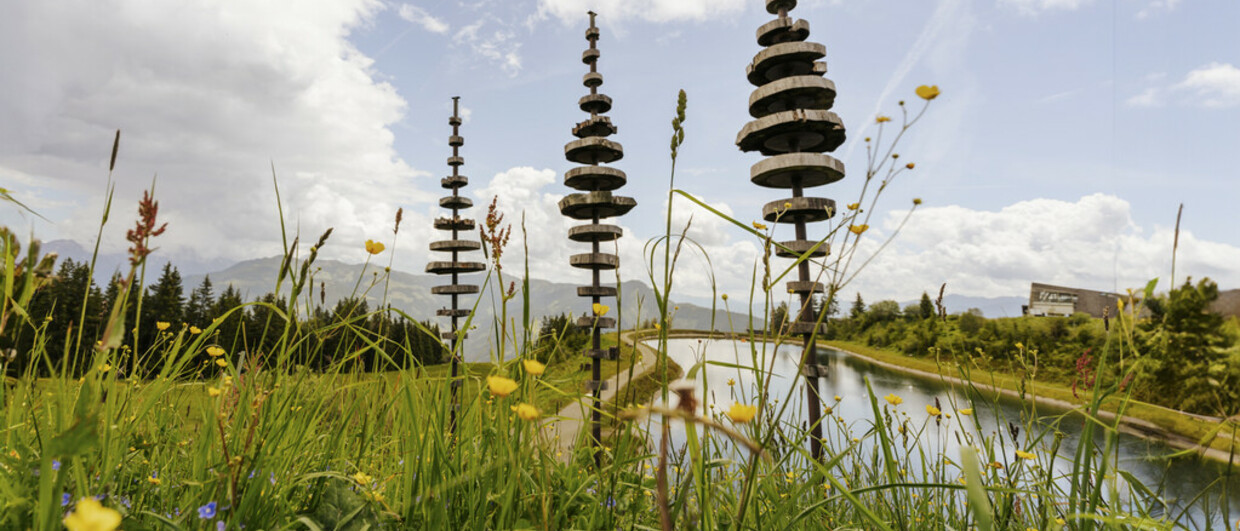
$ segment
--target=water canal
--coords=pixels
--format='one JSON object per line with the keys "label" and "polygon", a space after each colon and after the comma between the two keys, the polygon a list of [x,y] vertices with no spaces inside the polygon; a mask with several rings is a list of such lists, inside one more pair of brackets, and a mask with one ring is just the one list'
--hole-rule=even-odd
{"label": "water canal", "polygon": [[[1047,426],[1062,417],[1056,428],[1063,434],[1058,458],[1053,464],[1056,476],[1069,473],[1083,425],[1081,416],[1063,416],[1066,410],[1041,403],[1035,405],[1012,397],[968,401],[964,390],[940,379],[910,374],[880,366],[866,359],[826,347],[819,352],[830,368],[830,377],[820,379],[821,391],[829,406],[839,397],[831,413],[857,434],[864,434],[874,423],[865,383],[868,378],[876,396],[896,395],[904,400],[897,409],[907,413],[914,426],[920,426],[927,416],[925,408],[938,402],[943,412],[954,416],[939,427],[930,422],[917,441],[928,451],[955,459],[960,455],[958,438],[951,431],[958,429],[979,429],[983,436],[1000,432],[1010,433],[1009,423],[1024,427],[1026,419],[1036,419],[1035,426]],[[773,369],[765,412],[773,412],[791,395],[783,420],[800,426],[804,419],[804,379],[796,376],[801,347],[792,345],[752,344],[740,341],[713,339],[670,339],[668,355],[687,371],[696,366],[696,389],[707,388],[701,407],[705,413],[713,403],[717,411],[725,410],[735,402],[757,404],[755,374],[750,370],[702,362],[752,367],[757,363]],[[1163,443],[1127,434],[1118,435],[1118,466],[1155,491],[1167,506],[1155,514],[1177,518],[1177,523],[1190,528],[1226,527],[1223,505],[1230,509],[1230,519],[1240,518],[1240,481],[1226,474],[1227,465],[1195,456],[1166,458],[1177,450]],[[971,408],[978,427],[957,423],[961,408]],[[676,427],[672,439],[674,447],[685,443],[683,427]],[[1027,444],[1028,431],[1039,432],[1037,428],[1019,433],[1021,445]],[[832,440],[834,448],[847,447],[847,441]],[[1010,457],[1017,449],[1009,445],[1002,450]],[[1049,446],[1052,438],[1048,435],[1040,443]],[[1229,489],[1223,489],[1224,479],[1229,479]]]}

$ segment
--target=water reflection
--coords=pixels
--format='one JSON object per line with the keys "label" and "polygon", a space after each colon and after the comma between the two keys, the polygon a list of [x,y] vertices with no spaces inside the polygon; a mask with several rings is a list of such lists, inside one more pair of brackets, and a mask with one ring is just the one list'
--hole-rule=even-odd
{"label": "water reflection", "polygon": [[[964,391],[938,379],[911,376],[832,349],[822,349],[821,359],[830,366],[830,377],[820,379],[821,392],[830,406],[837,395],[840,401],[833,405],[833,415],[852,427],[855,433],[863,433],[870,428],[873,416],[864,381],[868,378],[877,397],[895,394],[904,400],[897,410],[910,420],[909,427],[920,427],[927,417],[926,406],[937,403],[945,416],[942,427],[931,422],[918,441],[928,450],[954,458],[959,455],[959,443],[951,431],[961,429],[987,436],[1003,431],[1003,440],[1009,440],[1009,423],[1023,427],[1030,415],[1035,415],[1045,435],[1039,440],[1038,428],[1031,434],[1022,428],[1017,440],[1022,447],[1034,446],[1043,455],[1053,443],[1054,431],[1047,428],[1067,411],[1049,405],[1024,403],[1015,398],[1003,397],[994,402],[984,399],[969,404]],[[761,404],[765,414],[772,414],[786,403],[783,420],[800,426],[804,420],[804,380],[797,376],[801,349],[797,346],[779,346],[724,340],[670,339],[669,356],[688,371],[693,371],[698,389],[707,388],[701,411],[724,411],[735,402]],[[1117,441],[1120,467],[1157,493],[1169,504],[1166,514],[1187,527],[1198,528],[1227,525],[1223,519],[1226,509],[1240,509],[1240,480],[1231,475],[1228,489],[1223,489],[1227,466],[1193,456],[1174,459],[1164,458],[1177,450],[1156,442],[1121,433]],[[1069,460],[1075,454],[1082,427],[1081,417],[1070,414],[1056,425],[1062,437],[1055,467],[1056,475],[1071,473]],[[757,397],[758,384],[751,370],[706,363],[711,362],[748,367],[759,365],[771,369],[770,384],[765,401]],[[673,434],[672,445],[684,445],[684,430],[680,427]],[[1015,446],[1007,445],[1000,452],[1008,461],[1015,459]],[[1210,513],[1217,515],[1212,522],[1204,522],[1205,502]],[[972,417],[961,417],[960,409],[973,408]],[[1192,500],[1208,488],[1209,493],[1204,500]],[[848,442],[836,440],[831,446],[841,448]],[[1182,508],[1195,502],[1194,508],[1185,513]]]}

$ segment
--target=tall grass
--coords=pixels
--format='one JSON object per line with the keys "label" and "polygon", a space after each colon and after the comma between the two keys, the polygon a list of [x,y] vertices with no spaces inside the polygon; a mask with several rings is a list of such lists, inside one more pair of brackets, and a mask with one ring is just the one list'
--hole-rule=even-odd
{"label": "tall grass", "polygon": [[[1103,434],[1101,445],[1087,435],[1072,455],[1062,453],[1054,428],[1027,416],[1020,427],[1031,437],[984,431],[976,416],[961,411],[988,408],[980,393],[968,394],[971,404],[946,404],[938,414],[905,411],[895,398],[845,397],[827,407],[865,407],[871,414],[867,422],[850,424],[827,412],[822,425],[826,460],[814,460],[808,452],[809,427],[792,421],[792,395],[772,396],[772,346],[794,340],[764,325],[780,295],[771,289],[787,271],[770,262],[771,232],[753,229],[768,254],[755,267],[748,323],[725,325],[748,340],[750,363],[730,365],[759,381],[749,400],[762,407],[753,421],[723,412],[707,413],[689,403],[711,394],[700,376],[707,362],[686,369],[689,383],[674,402],[668,387],[660,386],[663,406],[603,412],[617,428],[607,439],[598,465],[583,429],[565,456],[556,439],[554,410],[584,394],[577,359],[558,363],[539,375],[521,363],[534,355],[530,334],[517,335],[505,316],[492,325],[500,335],[491,363],[466,366],[454,438],[449,436],[450,378],[445,368],[402,364],[409,347],[377,338],[358,325],[370,315],[360,315],[317,329],[300,320],[299,297],[314,280],[306,275],[330,231],[301,259],[295,234],[276,279],[277,294],[286,279],[292,286],[286,304],[251,303],[268,311],[271,351],[249,353],[243,364],[215,323],[196,335],[186,328],[163,331],[153,345],[120,345],[126,327],[155,325],[124,322],[129,300],[118,299],[101,338],[41,337],[34,350],[13,355],[46,360],[45,345],[62,341],[84,370],[58,370],[42,380],[29,368],[0,387],[0,529],[56,529],[68,514],[119,515],[125,529],[617,529],[683,528],[736,529],[1023,529],[1168,528],[1174,524],[1148,489],[1116,467],[1115,424],[1097,416],[1100,401],[1119,393],[1119,382],[1104,382],[1085,411],[1086,430]],[[660,316],[651,337],[664,382],[675,372],[667,360],[668,335],[674,324],[673,278],[680,252],[701,252],[684,230],[672,231],[670,212],[665,234],[648,249]],[[5,317],[37,334],[47,327],[20,310],[38,283],[37,270],[15,259],[15,239],[5,238]],[[835,255],[843,264],[816,263],[836,293],[848,280],[861,211],[846,214],[828,236],[845,240]],[[129,283],[138,277],[157,224],[154,198],[147,196],[137,227]],[[1120,321],[1099,364],[1132,345],[1128,321]],[[368,373],[349,361],[367,350],[376,354],[386,370]],[[322,353],[322,334],[344,334],[351,338],[338,352]],[[496,271],[497,299],[501,317],[514,296]],[[635,344],[610,372],[634,375]],[[681,94],[672,153],[682,147],[685,102]],[[528,284],[522,284],[522,330],[532,329]],[[687,426],[684,446],[668,442],[673,418]],[[964,451],[947,456],[940,441],[958,436]],[[723,216],[672,184],[669,191]],[[153,367],[121,378],[116,366]],[[517,387],[509,391],[486,377],[511,378]],[[334,361],[323,368],[304,362],[326,354]],[[1054,464],[1067,462],[1072,472],[1059,476]],[[24,263],[38,263],[37,250]]]}

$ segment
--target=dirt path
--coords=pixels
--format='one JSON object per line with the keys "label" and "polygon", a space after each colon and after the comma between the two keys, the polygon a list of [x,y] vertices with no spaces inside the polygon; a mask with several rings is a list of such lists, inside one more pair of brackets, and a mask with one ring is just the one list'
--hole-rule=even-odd
{"label": "dirt path", "polygon": [[[557,457],[566,462],[572,455],[573,445],[582,429],[588,429],[591,409],[593,401],[592,395],[587,394],[580,399],[563,408],[553,417],[548,419],[543,425],[547,436],[552,438],[557,448]],[[640,378],[655,367],[656,352],[638,341],[636,345],[640,355],[637,363],[633,364],[632,379]],[[629,371],[625,369],[608,379],[608,386],[600,395],[600,399],[604,402],[612,400],[618,392],[628,385],[630,381]],[[633,331],[620,334],[621,345],[634,344],[636,340],[633,336]]]}

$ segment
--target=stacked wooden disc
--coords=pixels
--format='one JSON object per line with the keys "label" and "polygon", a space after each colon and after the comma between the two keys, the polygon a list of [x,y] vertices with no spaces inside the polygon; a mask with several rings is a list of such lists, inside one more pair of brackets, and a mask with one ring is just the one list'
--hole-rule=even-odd
{"label": "stacked wooden disc", "polygon": [[[627,183],[624,171],[599,165],[619,161],[623,155],[622,145],[607,138],[618,130],[604,114],[612,108],[611,98],[597,91],[604,79],[596,67],[600,53],[596,46],[600,33],[595,24],[596,13],[589,12],[590,24],[585,35],[590,47],[582,54],[582,60],[591,70],[583,76],[583,84],[591,91],[577,102],[581,110],[590,114],[588,119],[576,125],[571,133],[578,138],[565,145],[565,156],[570,161],[582,165],[565,173],[565,185],[582,192],[570,194],[559,202],[561,213],[569,218],[591,222],[569,229],[569,240],[591,244],[591,252],[571,255],[570,266],[592,271],[592,285],[578,287],[578,296],[591,298],[591,314],[606,297],[616,297],[616,287],[602,285],[600,272],[619,268],[619,256],[601,251],[601,244],[615,240],[622,236],[622,229],[615,225],[599,223],[604,219],[623,215],[636,206],[636,201],[628,197],[614,196],[612,192]],[[600,394],[607,386],[600,376],[602,360],[615,360],[619,351],[614,347],[606,349],[601,348],[601,329],[615,328],[615,318],[594,314],[580,318],[577,325],[592,328],[592,343],[584,353],[591,360],[592,378],[588,384],[594,399],[592,425],[593,444],[597,449],[601,436],[601,411]]]}
{"label": "stacked wooden disc", "polygon": [[[749,97],[749,112],[753,119],[738,133],[737,144],[744,152],[758,151],[767,157],[751,167],[751,181],[758,186],[790,190],[791,196],[768,203],[763,208],[763,218],[768,222],[793,225],[796,239],[780,242],[779,257],[796,258],[813,248],[819,241],[807,236],[807,224],[827,220],[835,214],[835,203],[831,199],[804,196],[805,189],[829,184],[844,178],[844,166],[840,161],[824,153],[833,151],[845,141],[845,130],[840,118],[831,111],[836,94],[835,85],[826,78],[825,46],[807,41],[810,33],[808,21],[789,18],[788,11],[796,7],[796,0],[765,0],[767,11],[778,17],[757,29],[757,43],[763,47],[746,70],[749,82],[757,87]],[[787,284],[788,292],[800,295],[801,307],[789,333],[805,337],[805,349],[802,360],[802,371],[806,379],[809,422],[813,429],[812,452],[816,459],[822,457],[818,377],[826,376],[825,367],[818,364],[814,339],[822,332],[811,300],[814,293],[824,293],[824,285],[812,279],[809,261],[799,264],[798,279]],[[810,256],[823,257],[831,252],[824,242]]]}
{"label": "stacked wooden disc", "polygon": [[448,142],[453,154],[446,160],[453,173],[441,180],[442,187],[451,190],[452,194],[439,200],[440,206],[451,211],[451,216],[435,218],[434,228],[450,233],[450,239],[431,242],[430,251],[444,253],[450,259],[430,262],[425,269],[429,273],[451,277],[451,284],[431,287],[432,294],[445,295],[451,297],[451,305],[437,310],[437,315],[450,318],[451,328],[441,334],[448,341],[451,351],[451,382],[452,408],[450,414],[450,431],[454,432],[457,409],[457,389],[462,383],[458,377],[461,360],[459,341],[464,339],[464,334],[458,335],[459,320],[468,316],[471,310],[468,305],[462,306],[460,296],[479,293],[478,284],[461,284],[460,275],[485,271],[486,265],[482,262],[462,260],[461,253],[481,250],[480,241],[465,239],[475,230],[475,220],[461,216],[461,210],[472,207],[473,203],[469,198],[460,195],[460,189],[468,184],[468,178],[460,174],[460,168],[465,162],[459,151],[464,142],[459,130],[462,123],[459,113],[459,97],[453,97],[453,115],[448,119],[453,131]]}

